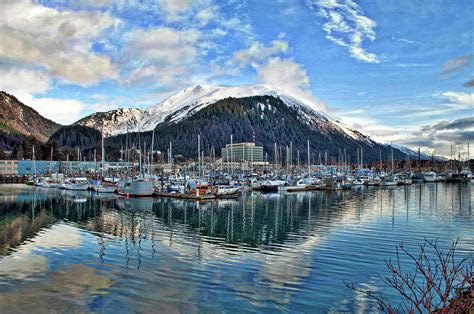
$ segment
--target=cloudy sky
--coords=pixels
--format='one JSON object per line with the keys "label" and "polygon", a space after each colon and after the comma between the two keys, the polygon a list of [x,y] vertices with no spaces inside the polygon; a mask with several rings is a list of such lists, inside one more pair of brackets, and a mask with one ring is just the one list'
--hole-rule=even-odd
{"label": "cloudy sky", "polygon": [[261,83],[270,84],[304,96],[316,102],[330,114],[380,141],[401,144],[430,153],[449,154],[450,144],[462,145],[474,140],[474,1],[353,0],[204,0],[200,1],[188,0],[80,0],[58,1],[1,0],[0,8],[0,88],[16,96],[48,118],[64,124],[71,123],[90,113],[122,107],[146,107],[190,85],[203,84],[235,85]]}

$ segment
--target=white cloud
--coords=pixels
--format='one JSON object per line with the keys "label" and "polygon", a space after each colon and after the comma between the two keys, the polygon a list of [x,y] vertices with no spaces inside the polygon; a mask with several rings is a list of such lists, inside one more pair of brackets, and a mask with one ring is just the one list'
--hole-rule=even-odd
{"label": "white cloud", "polygon": [[448,91],[440,94],[440,96],[448,101],[452,104],[460,106],[468,106],[474,109],[474,93],[468,93],[460,92]]}
{"label": "white cloud", "polygon": [[160,0],[160,5],[161,3],[162,7],[166,12],[175,14],[186,10],[190,7],[191,1],[189,0]]}
{"label": "white cloud", "polygon": [[78,120],[81,116],[82,111],[88,106],[79,100],[71,99],[43,98],[33,98],[26,97],[20,100],[31,107],[37,111],[43,116],[58,123],[63,124],[70,124]]}
{"label": "white cloud", "polygon": [[403,134],[399,129],[381,124],[374,120],[364,117],[366,114],[364,110],[356,110],[358,111],[348,112],[343,116],[339,116],[340,119],[351,128],[369,136],[378,142],[387,143],[403,138]]}
{"label": "white cloud", "polygon": [[0,56],[8,59],[27,64],[43,66],[49,70],[51,74],[66,81],[82,85],[88,85],[93,84],[103,79],[117,77],[117,72],[109,57],[94,53],[91,48],[93,41],[104,30],[118,24],[120,22],[106,13],[82,11],[78,12],[64,10],[60,11],[39,5],[28,0],[5,0],[0,3],[0,37],[2,41],[0,48]]}
{"label": "white cloud", "polygon": [[268,84],[282,89],[290,93],[301,97],[309,101],[313,104],[315,109],[320,110],[327,111],[327,105],[314,97],[311,91],[311,85],[309,77],[306,71],[301,64],[296,63],[291,59],[283,59],[276,57],[268,60],[268,62],[262,66],[259,65],[256,67],[258,79],[260,83]]}
{"label": "white cloud", "polygon": [[22,68],[19,66],[0,65],[0,90],[3,90],[18,97],[28,95],[31,93],[42,93],[48,90],[50,85],[50,80],[48,75],[41,71],[27,68]]}
{"label": "white cloud", "polygon": [[273,40],[270,45],[266,47],[261,43],[256,41],[251,44],[249,48],[236,51],[233,55],[232,61],[235,62],[241,66],[247,65],[256,62],[260,62],[277,55],[281,53],[287,52],[288,48],[288,43],[283,40]]}
{"label": "white cloud", "polygon": [[199,31],[193,29],[181,30],[176,30],[172,28],[163,27],[147,30],[135,30],[125,35],[125,45],[123,51],[123,56],[126,60],[126,62],[135,65],[129,74],[125,82],[132,83],[146,78],[158,81],[166,85],[175,85],[186,79],[191,71],[194,63],[198,55],[198,48],[199,40],[201,35]]}
{"label": "white cloud", "polygon": [[349,50],[351,56],[356,59],[364,62],[373,63],[379,63],[380,61],[376,54],[368,52],[362,47],[362,43],[366,39],[374,42],[376,35],[374,29],[377,23],[364,15],[359,5],[351,0],[308,0],[308,5],[312,8],[317,8],[319,15],[323,17],[326,21],[323,25],[323,29],[327,34],[326,38],[338,45],[345,47]]}
{"label": "white cloud", "polygon": [[217,13],[216,12],[216,7],[212,6],[213,7],[207,7],[199,11],[195,16],[201,25],[205,25],[209,23],[211,20],[215,19]]}

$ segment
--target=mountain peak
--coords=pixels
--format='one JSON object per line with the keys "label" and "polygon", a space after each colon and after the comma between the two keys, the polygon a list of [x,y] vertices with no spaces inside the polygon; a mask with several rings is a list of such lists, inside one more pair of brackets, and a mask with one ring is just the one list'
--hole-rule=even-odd
{"label": "mountain peak", "polygon": [[285,101],[288,105],[295,105],[303,107],[307,110],[317,111],[316,106],[306,99],[298,95],[294,95],[282,89],[270,85],[260,84],[252,85],[230,86],[220,85],[198,85],[187,88],[167,98],[161,102],[148,108],[144,112],[143,121],[140,127],[143,130],[152,130],[158,124],[165,121],[169,116],[172,119],[168,121],[176,122],[191,114],[192,114],[222,99],[229,98],[240,98],[258,96],[271,96],[280,98]]}

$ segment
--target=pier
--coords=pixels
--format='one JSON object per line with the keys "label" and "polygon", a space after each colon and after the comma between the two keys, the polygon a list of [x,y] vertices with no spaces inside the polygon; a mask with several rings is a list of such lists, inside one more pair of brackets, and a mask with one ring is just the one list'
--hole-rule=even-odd
{"label": "pier", "polygon": [[26,183],[28,180],[28,176],[24,175],[0,175],[0,184],[13,184]]}

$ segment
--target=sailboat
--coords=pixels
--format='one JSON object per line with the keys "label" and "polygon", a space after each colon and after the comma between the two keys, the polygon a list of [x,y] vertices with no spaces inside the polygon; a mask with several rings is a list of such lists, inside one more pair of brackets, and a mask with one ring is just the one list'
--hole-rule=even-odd
{"label": "sailboat", "polygon": [[[87,178],[78,176],[78,177],[67,179],[61,184],[62,187],[67,190],[80,191],[85,191],[89,189],[89,182]],[[77,170],[79,175],[80,173],[80,151],[78,147],[77,152],[78,150],[77,157],[78,157],[77,162]]]}
{"label": "sailboat", "polygon": [[102,180],[101,183],[94,186],[94,190],[98,193],[115,193],[117,189],[117,187],[113,181],[108,183],[108,182],[104,180],[105,160],[104,139],[103,133],[102,132],[101,151],[101,157],[102,155],[101,162],[101,176]]}
{"label": "sailboat", "polygon": [[127,173],[124,178],[118,182],[117,186],[117,190],[118,194],[129,197],[141,197],[152,196],[154,192],[153,182],[149,180],[145,179],[144,171],[143,173],[142,169],[142,165],[141,161],[142,155],[140,150],[136,151],[132,149],[134,153],[138,152],[139,158],[139,164],[140,172],[137,178],[133,175],[135,171],[135,161],[134,163],[135,154],[133,154],[132,171],[132,177],[129,177]]}

